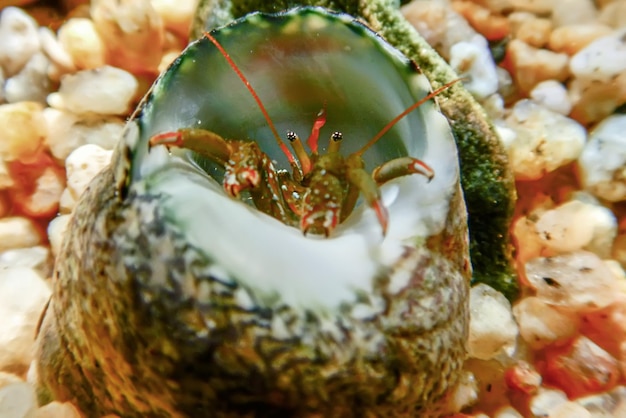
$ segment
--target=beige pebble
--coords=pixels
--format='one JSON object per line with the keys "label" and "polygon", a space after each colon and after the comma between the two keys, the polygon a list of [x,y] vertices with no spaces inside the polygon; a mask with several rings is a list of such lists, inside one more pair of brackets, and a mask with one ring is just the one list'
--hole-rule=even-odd
{"label": "beige pebble", "polygon": [[451,9],[449,3],[443,0],[437,1],[431,1],[417,0],[404,5],[401,9],[404,16],[417,30],[426,40],[432,46],[445,58],[449,58],[449,53],[450,49],[453,45],[470,39],[477,33],[462,16]]}
{"label": "beige pebble", "polygon": [[151,3],[153,8],[159,15],[163,21],[165,28],[176,33],[182,37],[188,37],[193,16],[199,0],[152,0]]}
{"label": "beige pebble", "polygon": [[37,408],[36,398],[34,388],[30,385],[26,383],[12,383],[0,389],[0,417],[5,418],[29,418],[33,416]]}
{"label": "beige pebble", "polygon": [[10,249],[32,247],[40,244],[41,238],[35,226],[30,219],[23,217],[5,217],[0,219],[0,252],[2,252]]}
{"label": "beige pebble", "polygon": [[498,88],[498,80],[496,70],[496,66],[490,52],[487,41],[482,35],[476,35],[465,42],[460,42],[452,46],[450,50],[450,65],[460,76],[466,78],[464,82],[464,87],[475,97],[480,100],[485,98],[495,93]]}
{"label": "beige pebble", "polygon": [[569,25],[591,23],[596,20],[597,10],[593,0],[559,0],[554,2],[552,12],[552,21],[557,28],[562,26]]}
{"label": "beige pebble", "polygon": [[39,218],[52,216],[58,211],[59,201],[62,193],[65,187],[65,176],[63,170],[57,167],[47,167],[35,181],[34,188],[31,193],[29,190],[20,190],[12,196],[16,206],[20,208],[20,212],[30,216]]}
{"label": "beige pebble", "polygon": [[526,277],[540,299],[549,304],[581,312],[588,312],[604,308],[615,302],[620,297],[621,287],[619,281],[601,259],[591,252],[583,251],[579,251],[552,257],[542,257],[533,259],[525,264],[525,271]]}
{"label": "beige pebble", "polygon": [[576,403],[582,406],[591,413],[594,418],[603,418],[626,417],[626,386],[621,385],[610,391],[596,395],[592,395],[576,399]]}
{"label": "beige pebble", "polygon": [[525,98],[515,104],[510,114],[504,121],[507,128],[513,131],[513,137],[502,137],[509,156],[509,162],[516,178],[522,180],[531,180],[540,178],[544,175],[578,158],[586,139],[586,131],[579,123],[569,118],[545,108]]}
{"label": "beige pebble", "polygon": [[105,65],[106,49],[103,41],[98,33],[92,20],[85,18],[73,18],[66,21],[59,30],[58,34],[59,42],[71,58],[74,64],[79,70],[92,69]]}
{"label": "beige pebble", "polygon": [[91,15],[97,31],[107,49],[107,63],[132,72],[155,71],[161,60],[164,38],[164,28],[163,21],[152,5],[150,0],[96,0],[91,2]]}
{"label": "beige pebble", "polygon": [[626,135],[626,115],[615,115],[606,119],[592,131],[578,161],[583,187],[598,197],[611,201],[619,201],[626,200]]}
{"label": "beige pebble", "polygon": [[121,69],[109,66],[105,66],[97,69],[81,71],[74,74],[64,76],[61,81],[61,85],[57,93],[53,93],[48,96],[48,103],[53,107],[78,114],[82,114],[90,112],[107,115],[119,115],[127,113],[134,97],[138,86],[137,81],[133,75]]}
{"label": "beige pebble", "polygon": [[593,41],[573,56],[569,64],[570,72],[577,78],[581,80],[590,82],[594,81],[607,83],[613,78],[626,71],[626,38],[626,30],[611,35],[602,37]]}
{"label": "beige pebble", "polygon": [[6,189],[13,186],[15,183],[9,171],[9,169],[6,163],[1,159],[0,160],[0,190]]}
{"label": "beige pebble", "polygon": [[[50,29],[46,27],[40,27],[38,32],[43,52],[45,53],[55,67],[59,75],[71,72],[75,72],[76,68],[72,59],[66,50],[60,43],[55,33]],[[51,78],[58,82],[58,77],[56,76]],[[50,76],[50,69],[48,73]]]}
{"label": "beige pebble", "polygon": [[162,60],[161,61],[158,67],[158,71],[161,72],[165,71],[178,56],[180,55],[181,51],[179,50],[172,50],[163,54]]}
{"label": "beige pebble", "polygon": [[18,8],[12,7],[7,7],[0,11],[0,67],[4,68],[4,73],[7,78],[19,72],[30,59],[32,55],[39,51],[40,45],[37,33],[38,23],[24,11]]}
{"label": "beige pebble", "polygon": [[487,39],[496,41],[506,38],[510,33],[510,25],[508,19],[498,13],[494,13],[489,9],[481,6],[471,1],[458,0],[451,3],[452,8],[467,20],[470,25],[478,32]]}
{"label": "beige pebble", "polygon": [[613,28],[618,29],[626,27],[626,0],[618,0],[616,1],[612,1],[604,6],[601,10],[598,17],[598,23],[605,24]]}
{"label": "beige pebble", "polygon": [[468,342],[468,356],[484,360],[492,359],[500,350],[510,350],[514,348],[518,332],[517,326],[513,318],[510,304],[503,295],[485,284],[479,284],[471,288],[470,295],[470,334]]}
{"label": "beige pebble", "polygon": [[569,58],[567,54],[557,53],[544,49],[535,48],[518,39],[513,39],[509,44],[507,52],[507,57],[513,67],[516,82],[519,89],[523,92],[528,93],[540,82],[546,80],[551,80],[564,81],[569,75]]}
{"label": "beige pebble", "polygon": [[534,18],[522,21],[514,34],[515,38],[520,40],[533,47],[542,47],[548,43],[552,29],[552,23],[549,19],[532,17]]}
{"label": "beige pebble", "polygon": [[547,14],[551,12],[554,4],[554,0],[511,0],[511,6],[517,11],[525,11],[530,12],[536,14]]}
{"label": "beige pebble", "polygon": [[63,161],[67,158],[72,151],[81,146],[87,144],[94,144],[106,149],[113,149],[119,140],[124,126],[124,122],[121,118],[106,116],[96,116],[78,115],[67,111],[51,108],[46,108],[43,113],[47,123],[48,129],[48,135],[45,141],[51,152],[56,159]]}
{"label": "beige pebble", "polygon": [[530,296],[522,299],[513,307],[513,314],[519,327],[520,334],[529,346],[536,350],[543,348],[548,345],[560,342],[565,341],[575,335],[578,330],[579,322],[577,315],[571,313],[560,311],[556,308],[548,304],[539,298]]}
{"label": "beige pebble", "polygon": [[16,375],[12,373],[2,372],[0,372],[0,388],[1,388],[10,384],[15,383],[20,383],[24,381],[21,377]]}
{"label": "beige pebble", "polygon": [[43,105],[36,102],[21,102],[17,103],[0,105],[0,124],[3,128],[0,132],[0,157],[7,161],[23,160],[33,156],[39,149],[46,134],[46,127],[45,120],[42,113]]}
{"label": "beige pebble", "polygon": [[55,401],[41,407],[34,413],[33,418],[82,418],[82,416],[79,412],[75,406],[68,402],[63,403]]}
{"label": "beige pebble", "polygon": [[79,198],[93,178],[97,174],[109,164],[112,156],[112,151],[106,150],[96,145],[88,144],[80,147],[73,151],[68,157],[66,161],[67,179],[67,188],[75,199]]}
{"label": "beige pebble", "polygon": [[553,51],[565,53],[571,56],[577,53],[595,40],[611,34],[613,29],[606,25],[595,23],[589,23],[587,24],[566,25],[555,29],[551,32],[548,44],[548,48]]}
{"label": "beige pebble", "polygon": [[33,358],[34,352],[34,337],[41,314],[51,294],[51,290],[43,278],[31,268],[21,267],[13,267],[0,270],[0,318],[4,319],[0,323],[0,370],[10,371],[21,375],[26,372]]}
{"label": "beige pebble", "polygon": [[577,78],[573,79],[568,85],[568,90],[573,106],[569,116],[581,123],[587,125],[599,122],[613,114],[616,109],[626,102],[626,70],[607,82],[591,81],[593,82],[584,82]]}
{"label": "beige pebble", "polygon": [[72,215],[64,214],[55,218],[49,223],[47,231],[49,241],[52,253],[55,256],[59,254],[63,241],[64,235]]}

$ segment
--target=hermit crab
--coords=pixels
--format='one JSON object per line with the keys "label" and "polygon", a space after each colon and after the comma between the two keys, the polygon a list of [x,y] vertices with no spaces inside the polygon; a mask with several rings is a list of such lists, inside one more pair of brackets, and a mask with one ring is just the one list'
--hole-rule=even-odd
{"label": "hermit crab", "polygon": [[[438,109],[435,94],[418,66],[353,16],[317,7],[301,7],[273,14],[251,13],[194,41],[156,82],[128,124],[110,167],[99,175],[79,203],[56,266],[55,292],[41,324],[37,367],[40,399],[74,400],[89,417],[113,413],[125,416],[268,416],[435,416],[444,413],[447,397],[459,378],[467,333],[467,293],[470,273],[465,208],[459,181],[458,154],[448,121]],[[297,136],[309,133],[309,154]]]}

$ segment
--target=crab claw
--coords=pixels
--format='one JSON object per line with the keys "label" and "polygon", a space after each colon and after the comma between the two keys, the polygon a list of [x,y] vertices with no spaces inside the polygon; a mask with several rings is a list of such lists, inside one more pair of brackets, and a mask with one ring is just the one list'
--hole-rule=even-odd
{"label": "crab claw", "polygon": [[224,177],[223,185],[226,192],[232,197],[237,198],[243,190],[253,189],[259,186],[261,179],[261,177],[258,171],[252,168],[244,168],[236,172],[227,172]]}

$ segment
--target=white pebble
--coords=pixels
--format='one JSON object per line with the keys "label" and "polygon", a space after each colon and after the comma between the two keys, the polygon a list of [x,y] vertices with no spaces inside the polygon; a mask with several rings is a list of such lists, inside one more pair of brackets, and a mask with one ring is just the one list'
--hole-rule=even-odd
{"label": "white pebble", "polygon": [[43,278],[32,269],[23,267],[0,269],[0,318],[3,318],[0,322],[0,370],[16,370],[21,374],[26,372],[33,358],[34,352],[34,337],[41,314],[51,294],[51,290]]}
{"label": "white pebble", "polygon": [[561,404],[552,409],[549,416],[551,418],[592,418],[592,414],[583,407],[575,402],[570,401]]}
{"label": "white pebble", "polygon": [[74,74],[64,76],[61,80],[61,85],[57,93],[53,93],[48,96],[48,103],[53,107],[79,114],[90,112],[107,115],[119,115],[127,113],[138,88],[138,83],[133,75],[121,69],[109,66],[105,66],[97,69],[80,71]]}
{"label": "white pebble", "polygon": [[44,103],[51,89],[51,84],[47,75],[49,63],[49,61],[43,53],[38,52],[34,54],[23,69],[16,75],[7,80],[5,86],[5,98],[7,102],[13,103],[21,101],[34,101]]}
{"label": "white pebble", "polygon": [[575,401],[591,413],[594,418],[601,418],[626,417],[626,386],[618,386],[611,391],[604,393],[580,398]]}
{"label": "white pebble", "polygon": [[576,77],[587,82],[592,82],[609,83],[615,77],[626,70],[626,29],[612,35],[603,37],[594,41],[574,55],[570,61],[570,71]]}
{"label": "white pebble", "polygon": [[71,215],[64,214],[59,216],[55,218],[49,223],[47,231],[49,241],[52,253],[55,257],[59,254],[63,242],[64,236],[68,226],[71,219]]}
{"label": "white pebble", "polygon": [[614,115],[607,118],[590,133],[589,139],[582,152],[578,161],[580,170],[582,183],[585,188],[598,197],[610,201],[617,201],[626,200],[626,134],[626,115]]}
{"label": "white pebble", "polygon": [[90,144],[94,144],[106,149],[113,149],[119,140],[124,126],[124,121],[116,117],[110,117],[79,115],[66,111],[52,108],[46,108],[43,113],[47,123],[48,129],[48,135],[45,141],[54,157],[60,160],[65,160],[71,152],[83,145]]}
{"label": "white pebble", "polygon": [[450,50],[450,64],[455,71],[462,77],[467,77],[464,81],[464,87],[478,99],[483,99],[495,93],[498,88],[498,77],[496,71],[496,67],[494,62],[486,40],[482,35],[477,34],[467,41],[460,42],[452,46]]}
{"label": "white pebble", "polygon": [[165,27],[168,30],[176,32],[178,35],[186,37],[188,34],[191,21],[198,3],[198,0],[151,0],[152,6],[161,17]]}
{"label": "white pebble", "polygon": [[470,331],[468,352],[470,357],[486,360],[493,358],[502,350],[509,350],[515,348],[515,341],[518,334],[518,329],[512,315],[510,303],[503,295],[485,284],[478,284],[470,290]]}
{"label": "white pebble", "polygon": [[531,99],[540,105],[550,110],[566,116],[571,112],[572,104],[565,86],[561,83],[555,80],[547,80],[541,82],[534,87],[530,94]]}
{"label": "white pebble", "polygon": [[76,201],[86,189],[92,179],[110,163],[112,151],[106,150],[96,145],[88,144],[80,147],[73,151],[68,157],[66,161],[67,179],[67,187]]}
{"label": "white pebble", "polygon": [[588,312],[604,308],[612,304],[618,299],[621,292],[621,286],[619,281],[603,261],[593,253],[584,251],[580,251],[552,257],[542,257],[531,260],[525,264],[525,274],[532,287],[536,288],[536,296],[549,304],[581,312]]}
{"label": "white pebble", "polygon": [[38,24],[34,19],[21,9],[13,7],[7,7],[1,11],[0,18],[0,66],[2,66],[5,72],[5,76],[9,77],[19,72],[30,59],[32,55],[38,51],[40,47],[39,39],[37,33]]}
{"label": "white pebble", "polygon": [[531,411],[534,417],[550,417],[550,412],[561,404],[568,402],[568,399],[565,393],[559,390],[556,390],[540,388],[539,393],[531,398],[529,405]]}
{"label": "white pebble", "polygon": [[54,65],[57,72],[63,74],[70,72],[75,72],[76,68],[73,62],[72,58],[59,42],[55,33],[50,29],[46,27],[40,27],[38,32],[41,44],[42,50]]}
{"label": "white pebble", "polygon": [[513,108],[511,113],[505,120],[506,126],[516,132],[515,139],[504,143],[507,149],[511,166],[516,178],[524,180],[534,180],[578,158],[586,139],[586,131],[584,127],[572,119],[538,105],[530,100],[525,99],[517,102]]}
{"label": "white pebble", "polygon": [[549,305],[539,298],[531,296],[521,299],[513,308],[513,314],[519,326],[520,334],[530,347],[536,350],[557,342],[565,341],[575,335],[578,330],[579,321],[577,316],[571,313],[563,312],[554,307]]}
{"label": "white pebble", "polygon": [[39,245],[41,241],[41,238],[35,226],[30,219],[23,217],[5,217],[0,219],[0,252],[2,252],[10,249],[31,247]]}
{"label": "white pebble", "polygon": [[555,27],[557,27],[574,24],[593,23],[597,16],[597,10],[593,0],[559,0],[554,2],[552,13],[552,20]]}
{"label": "white pebble", "polygon": [[563,204],[554,209],[546,211],[540,216],[535,225],[537,233],[543,245],[557,252],[570,252],[585,248],[595,253],[600,257],[607,258],[610,254],[612,243],[617,233],[617,222],[615,216],[609,209],[594,204],[586,203],[578,200],[574,200]]}
{"label": "white pebble", "polygon": [[48,277],[51,270],[51,256],[49,248],[42,246],[34,246],[36,247],[12,249],[0,252],[0,269],[3,269],[13,267],[23,267],[30,268],[34,270],[43,277]]}
{"label": "white pebble", "polygon": [[0,389],[0,417],[5,418],[32,418],[37,408],[37,403],[34,389],[29,383],[13,383]]}

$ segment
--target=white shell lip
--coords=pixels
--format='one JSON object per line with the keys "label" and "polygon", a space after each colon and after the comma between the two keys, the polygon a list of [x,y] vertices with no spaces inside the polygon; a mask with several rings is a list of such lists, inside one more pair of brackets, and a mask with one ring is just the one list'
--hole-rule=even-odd
{"label": "white shell lip", "polygon": [[[369,165],[378,164],[386,146],[405,147],[407,153],[423,160],[433,168],[436,177],[430,182],[420,175],[405,176],[382,186],[383,199],[389,212],[388,232],[385,238],[372,210],[362,205],[327,239],[303,236],[299,230],[289,227],[245,204],[227,197],[218,182],[175,153],[169,154],[164,147],[156,147],[147,152],[147,141],[152,134],[206,123],[203,97],[179,95],[177,80],[188,76],[184,71],[197,71],[201,56],[190,54],[193,59],[169,70],[179,72],[178,77],[162,76],[139,116],[128,124],[140,128],[127,130],[127,143],[133,152],[132,185],[162,196],[162,207],[167,219],[185,232],[187,240],[219,265],[222,272],[248,289],[258,305],[271,306],[278,300],[294,309],[333,313],[345,303],[354,303],[357,294],[371,294],[375,283],[403,254],[408,246],[418,247],[430,236],[439,234],[445,226],[452,196],[458,191],[459,173],[456,147],[448,122],[431,100],[401,121],[388,135],[396,139],[382,138],[371,153]],[[370,78],[368,83],[353,86],[349,96],[358,95],[364,88],[386,94],[377,102],[365,101],[357,108],[358,100],[348,101],[347,117],[340,129],[331,123],[329,114],[329,130],[340,130],[346,135],[356,131],[365,139],[351,146],[357,149],[382,127],[378,122],[385,118],[387,122],[431,90],[425,76],[409,69],[408,60],[381,39],[365,30],[348,15],[329,13],[319,8],[306,8],[279,15],[255,14],[228,26],[221,41],[228,45],[228,38],[243,30],[252,39],[269,27],[296,35],[309,18],[318,32],[330,28],[330,33],[341,32],[332,41],[352,33],[356,39],[342,52],[345,57],[370,44],[375,44],[374,58],[387,57],[387,64],[397,73],[383,76],[362,72]],[[281,104],[266,104],[276,124],[291,123],[308,132],[314,119],[306,115],[298,121],[289,120],[293,113],[282,116]],[[350,74],[328,78],[327,82],[350,79],[365,63],[332,57],[325,65],[344,64],[331,70],[330,74],[346,71],[346,63],[352,65]],[[364,126],[364,119],[354,120],[355,114],[372,112],[375,126]],[[268,72],[256,79],[243,63],[242,70],[254,85],[266,79]],[[248,94],[240,81],[227,87],[241,89],[245,92],[233,94],[240,99]],[[330,101],[329,109],[342,114],[339,101]],[[266,125],[253,133],[265,136]],[[253,105],[250,114],[258,113],[263,126],[262,115]],[[211,63],[223,61],[223,56],[213,56]],[[269,90],[263,88],[257,93],[263,98]],[[396,95],[398,80],[405,83]],[[281,159],[269,150],[265,151],[274,158]],[[346,92],[344,85],[337,94]],[[369,51],[359,53],[367,58]],[[393,287],[403,288],[396,282]]]}

